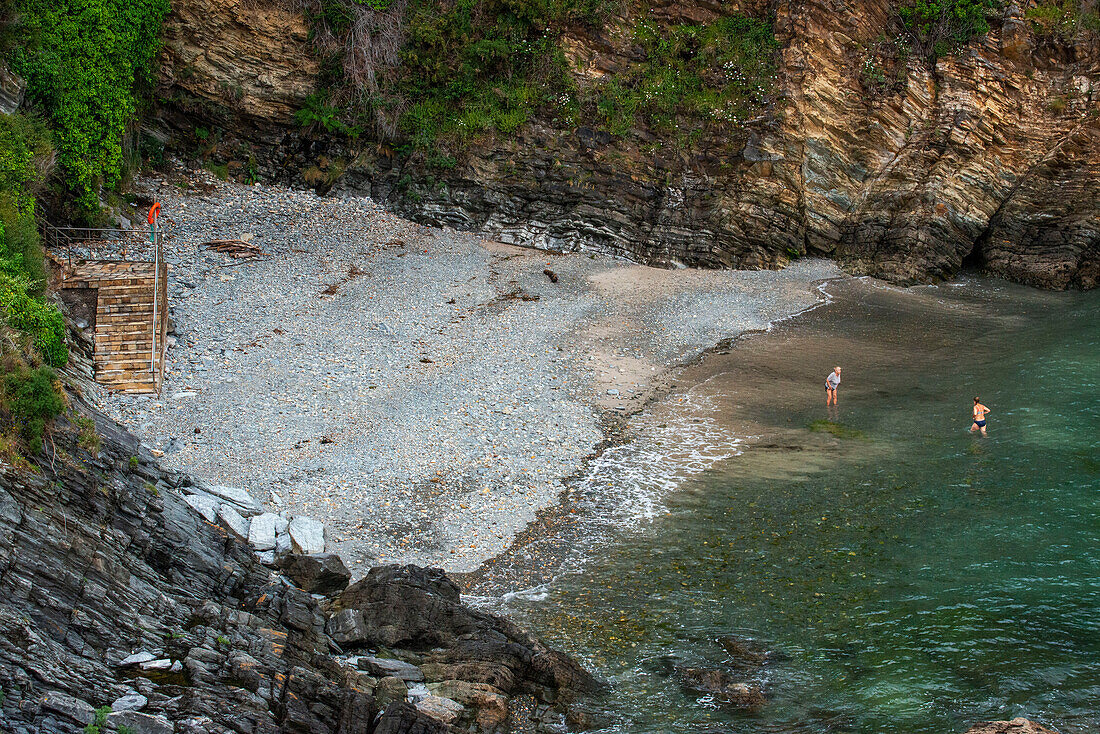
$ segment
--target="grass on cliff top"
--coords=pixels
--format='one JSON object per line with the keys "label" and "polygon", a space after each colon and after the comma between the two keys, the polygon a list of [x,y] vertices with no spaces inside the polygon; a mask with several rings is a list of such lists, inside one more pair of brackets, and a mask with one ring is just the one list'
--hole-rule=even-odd
{"label": "grass on cliff top", "polygon": [[[508,137],[540,113],[563,129],[588,124],[621,136],[636,127],[647,127],[678,143],[688,142],[689,132],[707,126],[736,124],[761,110],[773,92],[774,59],[778,46],[769,23],[735,14],[706,25],[662,24],[644,18],[633,25],[632,41],[645,57],[599,83],[577,86],[562,49],[561,38],[567,28],[599,27],[616,13],[613,0],[394,0],[381,9],[352,0],[317,0],[312,17],[316,42],[328,56],[325,88],[309,100],[298,115],[298,123],[352,136],[377,139],[425,153],[442,166],[452,165],[469,141],[488,135]],[[355,30],[374,29],[368,54]],[[385,49],[379,38],[404,39],[399,48]],[[332,42],[343,33],[342,43]]]}

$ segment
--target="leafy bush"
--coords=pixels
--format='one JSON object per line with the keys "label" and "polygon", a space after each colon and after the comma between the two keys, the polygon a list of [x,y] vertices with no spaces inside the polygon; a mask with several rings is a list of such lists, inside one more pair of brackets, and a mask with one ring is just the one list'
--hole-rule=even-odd
{"label": "leafy bush", "polygon": [[54,130],[59,160],[80,215],[90,220],[99,213],[99,188],[116,185],[122,177],[124,162],[122,143],[126,127],[137,112],[136,88],[150,83],[151,66],[158,49],[160,24],[168,9],[168,0],[11,0],[21,22],[17,30],[18,43],[10,54],[13,69],[28,80],[27,97],[42,108]]}
{"label": "leafy bush", "polygon": [[916,0],[903,6],[899,10],[903,23],[915,40],[928,56],[935,58],[949,54],[967,43],[974,37],[986,34],[990,28],[985,15],[1000,6],[1002,0]]}
{"label": "leafy bush", "polygon": [[9,325],[30,335],[36,348],[48,364],[57,367],[63,366],[67,362],[68,352],[65,340],[66,333],[63,319],[60,313],[54,306],[30,295],[28,281],[24,278],[0,271],[0,311]]}
{"label": "leafy bush", "polygon": [[0,271],[28,277],[37,296],[42,293],[45,279],[45,269],[34,216],[34,196],[44,182],[53,165],[54,156],[50,133],[40,119],[17,113],[10,115],[0,115]]}
{"label": "leafy bush", "polygon": [[65,409],[64,399],[55,385],[56,375],[51,369],[45,366],[34,368],[24,365],[17,365],[14,369],[5,372],[3,379],[4,405],[18,426],[22,437],[31,453],[39,453],[42,448],[42,438],[46,423]]}

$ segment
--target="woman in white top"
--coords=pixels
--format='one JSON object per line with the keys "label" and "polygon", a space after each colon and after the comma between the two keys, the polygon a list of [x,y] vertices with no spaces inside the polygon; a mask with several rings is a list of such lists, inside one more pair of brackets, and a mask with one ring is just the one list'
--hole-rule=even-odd
{"label": "woman in white top", "polygon": [[826,400],[826,406],[837,404],[837,390],[841,380],[841,366],[836,366],[832,372],[825,378]]}

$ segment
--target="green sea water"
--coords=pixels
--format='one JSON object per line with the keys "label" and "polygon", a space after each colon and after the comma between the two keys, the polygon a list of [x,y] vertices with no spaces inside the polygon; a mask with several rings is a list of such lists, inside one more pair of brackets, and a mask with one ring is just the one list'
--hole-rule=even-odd
{"label": "green sea water", "polygon": [[[676,393],[652,416],[638,418],[642,442],[646,420],[661,421],[664,441],[722,442],[727,450],[682,445],[668,449],[669,464],[690,453],[718,457],[672,482],[655,449],[621,454],[637,486],[616,496],[616,472],[578,488],[577,505],[603,515],[554,578],[538,588],[504,597],[506,611],[583,661],[612,684],[610,694],[589,703],[607,732],[850,732],[924,734],[962,732],[977,721],[1025,716],[1069,734],[1100,730],[1100,293],[1046,293],[978,277],[956,285],[900,291],[864,279],[832,285],[835,302],[739,343],[685,373],[678,399],[697,407],[677,425]],[[682,685],[677,671],[686,666],[719,669],[763,687],[768,702],[756,712],[737,710]],[[770,651],[762,667],[738,665],[719,642],[731,636]],[[834,363],[845,367],[838,411],[826,411],[822,382]],[[991,408],[988,439],[968,433],[973,396]]]}

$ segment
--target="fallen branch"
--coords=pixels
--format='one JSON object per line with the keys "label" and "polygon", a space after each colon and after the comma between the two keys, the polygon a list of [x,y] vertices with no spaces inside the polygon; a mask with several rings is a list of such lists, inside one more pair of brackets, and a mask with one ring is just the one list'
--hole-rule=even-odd
{"label": "fallen branch", "polygon": [[232,257],[241,259],[246,258],[256,258],[265,256],[267,253],[257,246],[238,239],[232,240],[215,240],[202,243],[199,247],[229,255]]}

